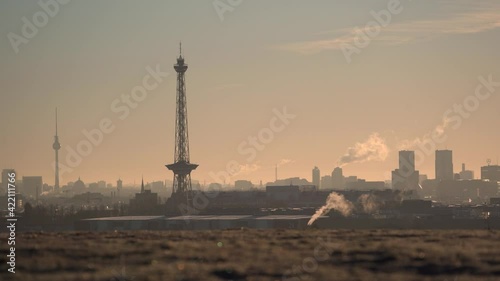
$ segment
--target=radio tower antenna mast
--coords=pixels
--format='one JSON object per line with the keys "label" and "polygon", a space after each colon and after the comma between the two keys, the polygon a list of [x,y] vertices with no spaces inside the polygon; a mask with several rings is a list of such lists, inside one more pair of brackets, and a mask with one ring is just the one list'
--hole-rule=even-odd
{"label": "radio tower antenna mast", "polygon": [[171,198],[174,204],[186,203],[188,207],[192,205],[191,198],[192,189],[191,182],[191,172],[196,169],[199,165],[190,163],[189,147],[188,126],[187,104],[186,95],[185,73],[189,66],[186,64],[182,55],[182,45],[180,42],[180,53],[174,68],[177,73],[176,106],[175,140],[174,163],[165,166],[174,173],[172,196]]}
{"label": "radio tower antenna mast", "polygon": [[59,183],[59,165],[58,152],[61,147],[58,137],[57,114],[57,109],[56,107],[55,114],[55,134],[54,139],[53,148],[55,152],[55,167],[54,165],[55,171],[55,177],[54,192],[58,193],[60,188]]}

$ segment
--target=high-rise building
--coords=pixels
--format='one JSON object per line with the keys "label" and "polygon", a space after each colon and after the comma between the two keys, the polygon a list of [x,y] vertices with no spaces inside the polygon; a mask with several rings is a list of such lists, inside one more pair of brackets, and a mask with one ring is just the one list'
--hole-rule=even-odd
{"label": "high-rise building", "polygon": [[123,183],[121,179],[118,179],[117,182],[117,191],[118,197],[120,197],[120,193],[123,187],[122,183],[123,185]]}
{"label": "high-rise building", "polygon": [[331,174],[332,179],[332,183],[333,189],[340,190],[346,189],[345,188],[345,181],[342,168],[338,167],[336,167],[332,172],[332,176]]}
{"label": "high-rise building", "polygon": [[489,166],[485,166],[481,167],[481,179],[485,180],[494,181],[500,182],[500,165],[487,165]]}
{"label": "high-rise building", "polygon": [[453,166],[452,151],[450,150],[436,150],[435,161],[435,174],[436,180],[440,181],[443,180],[454,180]]}
{"label": "high-rise building", "polygon": [[414,151],[409,151],[405,150],[399,152],[399,166],[397,170],[392,171],[392,185],[393,189],[406,190],[415,190],[419,189],[419,185],[420,179],[419,171],[416,171],[415,166],[415,155]]}
{"label": "high-rise building", "polygon": [[319,168],[315,166],[313,170],[312,171],[312,181],[313,185],[315,185],[318,190],[320,187],[320,172]]}
{"label": "high-rise building", "polygon": [[399,169],[401,173],[406,173],[409,175],[415,172],[415,152],[413,151],[409,151],[405,150],[403,151],[399,151]]}
{"label": "high-rise building", "polygon": [[463,163],[462,166],[462,170],[459,174],[459,178],[462,180],[473,180],[474,178],[474,172],[471,170],[466,170],[465,165],[465,163]]}
{"label": "high-rise building", "polygon": [[26,196],[30,197],[36,200],[38,200],[43,188],[43,181],[41,176],[25,176],[22,178],[23,184],[23,191],[22,193]]}

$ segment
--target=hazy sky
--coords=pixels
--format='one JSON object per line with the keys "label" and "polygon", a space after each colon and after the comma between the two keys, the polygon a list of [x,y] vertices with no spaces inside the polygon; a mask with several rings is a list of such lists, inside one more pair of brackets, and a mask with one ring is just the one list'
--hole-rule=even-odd
{"label": "hazy sky", "polygon": [[[223,13],[218,13],[213,1],[131,1],[74,0],[62,6],[35,35],[19,44],[17,55],[11,43],[13,34],[23,36],[24,16],[30,23],[41,9],[37,1],[0,1],[0,80],[2,87],[0,110],[0,168],[16,168],[19,175],[42,175],[46,183],[53,184],[53,162],[54,108],[59,107],[59,125],[61,165],[67,165],[68,148],[75,149],[85,137],[81,131],[96,129],[102,119],[109,118],[115,128],[70,172],[63,172],[61,182],[75,181],[80,175],[86,183],[102,179],[114,182],[119,176],[127,183],[140,180],[142,173],[147,181],[171,179],[173,174],[163,166],[172,162],[174,150],[175,90],[175,73],[172,67],[178,54],[178,42],[183,41],[183,53],[189,66],[187,84],[191,162],[201,164],[191,177],[212,182],[210,172],[226,171],[226,164],[234,160],[242,166],[240,173],[232,178],[266,182],[274,179],[274,164],[281,163],[279,178],[298,176],[311,180],[311,169],[318,165],[322,175],[329,174],[348,150],[355,156],[367,156],[370,161],[345,165],[345,174],[375,180],[389,179],[389,172],[397,166],[397,150],[440,128],[448,139],[436,147],[453,149],[455,170],[464,162],[479,175],[479,167],[500,156],[500,86],[459,124],[455,113],[450,116],[454,122],[442,125],[444,112],[470,99],[479,83],[478,77],[492,75],[493,81],[500,81],[499,53],[500,47],[500,1],[402,1],[397,14],[392,14],[390,22],[347,62],[342,47],[355,45],[359,35],[355,30],[374,20],[372,13],[387,9],[389,1],[349,1],[247,0]],[[170,72],[122,121],[123,113],[111,109],[113,102],[142,84],[148,67],[155,69],[158,65],[162,72]],[[251,136],[265,135],[275,115],[274,110],[282,111],[284,107],[294,118],[284,127],[276,123],[280,130],[251,157],[249,145],[243,144]],[[434,176],[434,154],[418,167],[422,173]],[[362,145],[371,135],[376,144],[366,147]],[[227,0],[219,0],[220,9]]]}

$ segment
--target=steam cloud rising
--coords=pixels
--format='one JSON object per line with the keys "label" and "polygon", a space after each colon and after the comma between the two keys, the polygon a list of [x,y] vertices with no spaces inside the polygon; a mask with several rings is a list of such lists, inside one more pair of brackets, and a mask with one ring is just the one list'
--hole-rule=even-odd
{"label": "steam cloud rising", "polygon": [[425,135],[421,138],[416,138],[412,140],[406,140],[402,141],[399,145],[399,149],[407,149],[420,145],[424,145],[428,140],[435,139],[440,139],[444,137],[446,132],[446,130],[448,130],[451,125],[451,119],[447,118],[443,118],[442,122],[438,125],[431,131]]}
{"label": "steam cloud rising", "polygon": [[361,205],[365,213],[371,214],[378,210],[380,206],[380,203],[376,195],[370,194],[364,194],[359,197],[358,201]]}
{"label": "steam cloud rising", "polygon": [[335,192],[329,193],[326,203],[326,205],[320,208],[311,218],[308,223],[308,225],[312,225],[319,217],[326,214],[331,210],[336,210],[340,212],[344,216],[349,216],[352,212],[355,206],[351,202],[345,199],[344,196],[339,194]]}
{"label": "steam cloud rising", "polygon": [[[329,193],[329,195],[324,206],[319,209],[311,218],[308,223],[309,226],[313,224],[318,218],[329,213],[332,209],[339,211],[342,215],[346,217],[351,215],[355,208],[354,204],[350,201],[346,200],[344,196],[335,192]],[[376,212],[380,207],[382,203],[379,197],[375,195],[371,194],[363,194],[358,198],[358,202],[362,209],[362,211],[368,214],[372,214]]]}
{"label": "steam cloud rising", "polygon": [[[381,137],[379,133],[372,133],[365,142],[358,142],[353,146],[348,148],[346,154],[339,159],[338,163],[340,167],[344,166],[351,163],[361,163],[371,161],[385,161],[389,155],[390,149],[385,139]],[[452,125],[451,119],[447,118],[443,118],[442,122],[422,137],[409,140],[398,141],[397,149],[401,150],[410,149],[419,146],[424,146],[429,140],[438,139],[442,139],[446,137],[446,132]]]}
{"label": "steam cloud rising", "polygon": [[389,149],[387,145],[385,140],[378,133],[374,133],[364,142],[360,142],[356,143],[353,147],[348,148],[346,154],[339,159],[339,166],[344,166],[350,163],[360,163],[370,161],[383,161],[387,159],[389,153]]}

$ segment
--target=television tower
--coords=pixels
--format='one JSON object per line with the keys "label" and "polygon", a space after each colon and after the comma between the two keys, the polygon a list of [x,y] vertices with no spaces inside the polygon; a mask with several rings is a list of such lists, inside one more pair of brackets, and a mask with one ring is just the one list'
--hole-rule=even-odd
{"label": "television tower", "polygon": [[59,182],[59,169],[58,152],[61,147],[60,142],[59,144],[57,125],[57,109],[56,107],[55,116],[55,134],[54,139],[53,148],[55,151],[55,181],[54,190],[55,192],[59,192],[59,187],[60,189]]}
{"label": "television tower", "polygon": [[188,131],[187,106],[186,93],[185,76],[188,66],[184,61],[182,54],[182,46],[180,43],[180,54],[174,67],[174,68],[177,73],[176,108],[175,140],[174,163],[165,166],[174,173],[172,194],[172,198],[176,204],[185,202],[189,206],[191,206],[190,194],[192,190],[190,173],[198,167],[198,164],[190,164]]}

